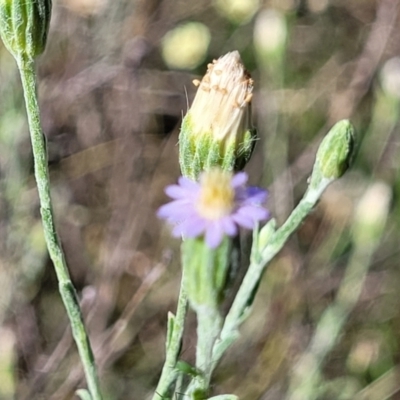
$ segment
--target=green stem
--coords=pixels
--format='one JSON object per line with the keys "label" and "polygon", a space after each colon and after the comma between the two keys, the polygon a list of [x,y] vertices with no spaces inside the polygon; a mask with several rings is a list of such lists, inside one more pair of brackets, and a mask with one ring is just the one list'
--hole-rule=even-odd
{"label": "green stem", "polygon": [[[157,387],[152,399],[155,400],[163,399],[167,394],[168,390],[177,377],[178,373],[176,367],[181,347],[188,302],[184,287],[184,281],[185,277],[183,272],[181,286],[178,300],[176,316],[172,318],[172,322],[167,333],[166,358]],[[169,331],[172,328],[172,332]]]}
{"label": "green stem", "polygon": [[223,291],[229,266],[229,251],[231,247],[230,239],[225,239],[217,249],[210,249],[203,238],[198,239],[187,239],[182,246],[182,264],[186,274],[185,286],[187,291],[190,305],[197,315],[197,330],[196,363],[195,374],[185,393],[188,398],[195,399],[205,398],[209,390],[209,384],[214,367],[213,348],[221,330],[222,322],[219,306],[223,296]]}
{"label": "green stem", "polygon": [[31,138],[34,161],[34,168],[40,202],[40,207],[45,238],[50,257],[53,262],[59,285],[59,291],[71,323],[72,333],[76,343],[83,366],[89,390],[93,400],[102,400],[93,353],[85,327],[76,292],[70,278],[64,255],[55,228],[50,191],[50,185],[45,137],[42,131],[40,119],[40,112],[37,100],[36,89],[36,76],[33,60],[21,56],[17,61],[22,82]]}
{"label": "green stem", "polygon": [[263,249],[258,257],[251,263],[230,310],[225,320],[219,339],[215,344],[213,351],[213,366],[215,366],[233,341],[237,338],[239,325],[241,324],[247,315],[247,309],[266,266],[277,254],[282,248],[292,233],[297,230],[305,218],[312,210],[326,188],[332,180],[323,179],[317,188],[309,188],[301,201],[283,225],[272,236],[267,246]]}
{"label": "green stem", "polygon": [[215,343],[221,331],[222,319],[217,309],[215,308],[205,306],[197,308],[197,332],[196,361],[196,369],[199,373],[190,384],[186,394],[196,399],[199,398],[206,398],[209,387],[212,374],[214,368],[213,349]]}

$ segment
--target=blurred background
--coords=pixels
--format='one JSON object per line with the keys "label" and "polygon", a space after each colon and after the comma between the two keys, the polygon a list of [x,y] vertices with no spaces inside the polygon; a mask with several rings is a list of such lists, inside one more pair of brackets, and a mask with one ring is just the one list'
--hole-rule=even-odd
{"label": "blurred background", "polygon": [[[324,311],[331,307],[351,265],[364,266],[361,295],[346,320],[337,342],[327,353],[320,370],[319,399],[400,399],[400,275],[399,260],[400,218],[400,148],[399,129],[400,69],[400,0],[162,0],[56,0],[54,4],[47,50],[38,60],[39,94],[44,130],[47,136],[53,197],[58,228],[74,283],[79,291],[107,399],[146,399],[154,391],[163,363],[167,312],[175,310],[180,278],[179,242],[170,238],[168,228],[155,217],[155,210],[167,200],[162,188],[178,179],[179,171],[177,146],[180,123],[197,90],[191,80],[202,78],[208,62],[236,49],[254,79],[253,120],[260,138],[247,169],[253,183],[270,189],[269,209],[281,224],[304,194],[318,144],[336,120],[349,117],[358,131],[353,168],[326,191],[317,208],[265,273],[251,317],[241,329],[242,337],[230,350],[214,375],[212,393],[234,393],[242,399],[282,400],[293,381],[293,367],[306,353]],[[57,283],[44,243],[33,171],[33,164],[20,81],[14,60],[0,43],[0,399],[73,399],[75,390],[84,385],[83,374],[57,288]],[[195,344],[195,317],[190,314],[181,358],[193,363]]]}

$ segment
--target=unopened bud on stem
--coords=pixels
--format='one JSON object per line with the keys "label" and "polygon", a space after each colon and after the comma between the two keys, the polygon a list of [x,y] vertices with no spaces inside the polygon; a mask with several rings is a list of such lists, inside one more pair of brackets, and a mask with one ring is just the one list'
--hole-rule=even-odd
{"label": "unopened bud on stem", "polygon": [[323,179],[332,181],[341,177],[346,172],[350,165],[353,154],[354,146],[354,129],[351,123],[347,120],[342,120],[335,124],[323,140],[319,148],[316,156],[316,160],[310,182],[310,187],[318,187]]}
{"label": "unopened bud on stem", "polygon": [[51,0],[0,0],[0,35],[6,47],[17,61],[22,57],[32,60],[43,52],[46,44],[50,20],[52,4]]}
{"label": "unopened bud on stem", "polygon": [[251,104],[253,85],[253,81],[243,65],[238,52],[234,51],[209,64],[207,72],[201,81],[195,80],[194,84],[199,87],[192,105],[182,123],[182,128],[180,136],[180,162],[183,175],[196,180],[200,172],[218,166],[229,171],[242,169],[249,159],[254,146],[256,135],[251,124]]}

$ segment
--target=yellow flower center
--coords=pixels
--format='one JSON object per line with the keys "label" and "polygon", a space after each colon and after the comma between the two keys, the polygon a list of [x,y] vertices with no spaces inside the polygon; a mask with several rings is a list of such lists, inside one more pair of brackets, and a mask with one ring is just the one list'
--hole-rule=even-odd
{"label": "yellow flower center", "polygon": [[202,174],[200,178],[201,189],[200,192],[200,196],[196,205],[196,208],[200,215],[206,219],[215,220],[230,214],[233,211],[235,192],[231,185],[231,181],[232,175],[229,173],[216,168]]}

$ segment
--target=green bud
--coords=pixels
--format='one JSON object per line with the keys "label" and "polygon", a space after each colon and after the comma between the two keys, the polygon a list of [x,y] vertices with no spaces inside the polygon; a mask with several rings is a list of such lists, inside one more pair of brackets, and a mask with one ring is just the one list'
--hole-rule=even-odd
{"label": "green bud", "polygon": [[323,140],[318,150],[310,184],[311,187],[317,187],[321,182],[324,179],[331,181],[339,178],[346,172],[350,165],[354,148],[354,129],[351,123],[347,120],[342,120],[335,124]]}
{"label": "green bud", "polygon": [[243,66],[238,51],[229,53],[208,65],[208,71],[201,81],[195,80],[194,84],[199,87],[192,105],[183,121],[179,140],[180,146],[180,164],[183,175],[196,180],[200,172],[219,165],[225,171],[241,170],[249,160],[253,150],[256,138],[256,134],[251,124],[251,102],[253,86],[253,80]]}
{"label": "green bud", "polygon": [[258,249],[261,253],[264,249],[269,243],[276,231],[276,224],[277,226],[276,220],[273,218],[268,221],[264,227],[260,230],[258,238]]}
{"label": "green bud", "polygon": [[0,0],[0,35],[6,47],[17,61],[22,57],[27,57],[32,60],[43,52],[45,48],[50,21],[52,4],[51,0]]}

